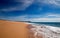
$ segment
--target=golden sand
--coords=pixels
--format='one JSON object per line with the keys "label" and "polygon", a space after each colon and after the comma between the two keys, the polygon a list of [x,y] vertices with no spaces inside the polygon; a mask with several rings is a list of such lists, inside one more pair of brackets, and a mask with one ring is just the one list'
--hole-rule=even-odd
{"label": "golden sand", "polygon": [[8,21],[0,20],[0,38],[29,38],[28,35],[28,29],[26,28],[27,26],[28,25],[23,22],[18,22]]}

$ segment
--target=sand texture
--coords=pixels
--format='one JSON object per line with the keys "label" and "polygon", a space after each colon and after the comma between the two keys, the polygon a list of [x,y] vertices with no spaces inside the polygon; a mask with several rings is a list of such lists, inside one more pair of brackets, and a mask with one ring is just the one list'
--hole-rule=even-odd
{"label": "sand texture", "polygon": [[27,26],[28,25],[23,22],[18,22],[8,21],[0,20],[0,38],[29,38],[28,31],[27,27],[26,29]]}

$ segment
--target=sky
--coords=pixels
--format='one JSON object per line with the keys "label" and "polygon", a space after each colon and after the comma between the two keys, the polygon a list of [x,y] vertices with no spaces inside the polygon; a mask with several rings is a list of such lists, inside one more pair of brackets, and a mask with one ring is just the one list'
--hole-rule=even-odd
{"label": "sky", "polygon": [[6,0],[0,0],[0,19],[6,20],[19,21],[26,21],[39,22],[60,22],[60,0],[8,0],[10,1]]}

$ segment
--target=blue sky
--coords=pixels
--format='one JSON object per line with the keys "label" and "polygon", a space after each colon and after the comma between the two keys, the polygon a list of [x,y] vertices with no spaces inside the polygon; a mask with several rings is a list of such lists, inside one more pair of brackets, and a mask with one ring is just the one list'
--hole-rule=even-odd
{"label": "blue sky", "polygon": [[27,21],[40,22],[60,22],[60,0],[9,0],[11,1],[5,0],[2,1],[0,0],[1,1],[0,4],[0,19],[8,20],[19,21]]}

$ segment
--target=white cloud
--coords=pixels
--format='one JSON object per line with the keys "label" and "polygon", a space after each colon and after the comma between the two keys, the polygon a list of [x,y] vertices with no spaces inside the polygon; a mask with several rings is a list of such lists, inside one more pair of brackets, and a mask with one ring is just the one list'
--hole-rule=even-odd
{"label": "white cloud", "polygon": [[56,17],[54,18],[60,18],[60,14],[49,13],[44,15],[46,16],[44,17],[54,17],[52,18]]}
{"label": "white cloud", "polygon": [[[10,8],[0,9],[0,11],[16,11],[16,10],[25,10],[28,7],[35,2],[36,3],[37,2],[37,3],[46,4],[50,5],[54,7],[54,6],[59,6],[60,7],[60,0],[15,0],[15,2],[20,3],[22,2],[22,5],[19,4],[18,6],[15,6],[15,7],[9,7]],[[35,1],[36,1],[36,2]]]}
{"label": "white cloud", "polygon": [[11,11],[20,10],[24,10],[32,4],[34,0],[16,0],[14,1],[18,3],[22,3],[22,5],[20,4],[18,6],[6,8],[4,9],[0,9],[0,11]]}
{"label": "white cloud", "polygon": [[34,18],[30,19],[30,21],[35,22],[60,22],[60,18]]}
{"label": "white cloud", "polygon": [[56,6],[59,6],[60,8],[60,0],[38,0],[38,2],[45,4],[51,5],[54,6],[52,5]]}
{"label": "white cloud", "polygon": [[[0,18],[6,20],[19,21],[26,21],[39,22],[60,22],[60,14],[56,14],[50,13],[49,14],[41,15],[31,15],[30,19],[29,16],[30,15],[24,15],[12,17],[1,17],[0,15]],[[33,17],[32,18],[32,16],[33,16]],[[43,16],[43,17],[42,18],[42,16]]]}
{"label": "white cloud", "polygon": [[[60,22],[60,14],[56,14],[50,13],[49,14],[39,15],[39,16],[37,14],[36,17],[37,15],[38,17],[34,18],[31,18],[30,21],[37,22]],[[40,16],[42,16],[40,17],[39,17]]]}

